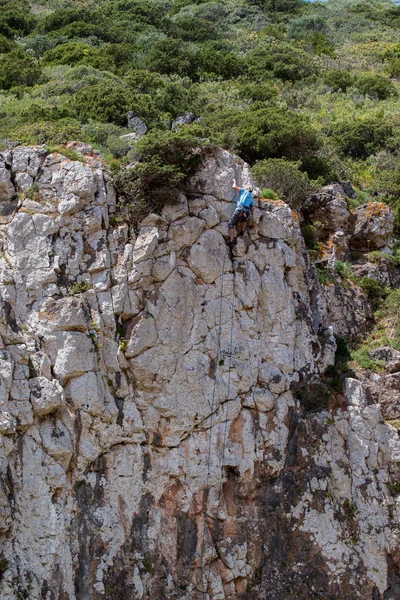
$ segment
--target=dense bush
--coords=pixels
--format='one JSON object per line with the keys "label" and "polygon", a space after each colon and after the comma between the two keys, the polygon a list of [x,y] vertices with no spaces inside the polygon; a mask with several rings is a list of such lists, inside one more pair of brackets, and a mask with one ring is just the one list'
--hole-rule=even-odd
{"label": "dense bush", "polygon": [[133,109],[132,96],[128,89],[121,87],[112,87],[107,83],[99,83],[99,84],[87,86],[78,91],[74,98],[71,101],[71,106],[75,109],[78,116],[84,123],[91,120],[125,126],[127,125],[127,112]]}
{"label": "dense bush", "polygon": [[13,130],[12,135],[14,140],[22,144],[63,144],[72,140],[78,140],[82,138],[82,130],[78,121],[69,120],[61,120],[57,122],[38,122],[31,124],[21,126]]}
{"label": "dense bush", "polygon": [[198,70],[206,74],[211,74],[219,76],[225,79],[229,79],[236,76],[236,77],[245,72],[246,62],[235,54],[226,42],[219,42],[211,41],[201,45],[198,57]]}
{"label": "dense bush", "polygon": [[165,74],[171,74],[176,73],[181,76],[195,77],[197,69],[197,57],[196,53],[190,44],[174,38],[165,38],[156,42],[149,53],[147,60],[147,66],[150,71],[156,71]]}
{"label": "dense bush", "polygon": [[311,33],[316,32],[326,34],[328,30],[326,19],[322,15],[314,14],[309,15],[304,15],[292,20],[287,30],[287,37],[290,38],[298,39],[306,37]]}
{"label": "dense bush", "polygon": [[315,151],[318,147],[318,137],[315,131],[307,120],[297,114],[287,110],[274,108],[267,108],[245,112],[239,122],[237,129],[238,139],[238,148],[242,155],[251,163],[264,158],[277,158],[284,157],[290,160],[297,160]]}
{"label": "dense bush", "polygon": [[379,100],[384,100],[392,96],[396,96],[397,92],[396,88],[392,82],[386,77],[380,74],[366,73],[366,74],[359,76],[356,81],[355,85],[359,92],[363,94]]}
{"label": "dense bush", "polygon": [[136,157],[140,162],[133,167],[121,168],[115,178],[115,184],[120,197],[120,210],[123,216],[133,224],[150,212],[159,212],[163,205],[178,199],[179,191],[185,180],[197,170],[203,159],[206,148],[199,145],[199,140],[186,131],[170,132],[162,136],[156,131],[149,134],[137,143],[135,151]]}
{"label": "dense bush", "polygon": [[0,34],[10,38],[14,36],[22,36],[31,32],[34,28],[36,24],[36,18],[29,10],[28,2],[24,0],[3,0],[0,5]]}
{"label": "dense bush", "polygon": [[352,75],[348,71],[344,70],[333,70],[327,72],[324,77],[324,81],[335,91],[340,91],[345,92],[353,83],[354,79]]}
{"label": "dense bush", "polygon": [[385,289],[374,279],[367,277],[363,277],[358,280],[358,285],[362,288],[368,299],[373,309],[377,310],[379,307],[383,298],[385,297],[386,293]]}
{"label": "dense bush", "polygon": [[0,56],[0,89],[4,89],[7,90],[15,86],[23,85],[26,86],[32,86],[40,80],[42,75],[41,69],[35,58],[27,54],[20,48],[17,48],[7,54]]}
{"label": "dense bush", "polygon": [[381,116],[368,116],[361,118],[356,118],[336,123],[332,128],[331,134],[334,141],[342,153],[347,154],[354,158],[366,158],[373,153],[383,148],[393,132],[393,127]]}
{"label": "dense bush", "polygon": [[291,162],[281,159],[267,159],[256,163],[253,168],[253,172],[258,185],[264,187],[270,188],[277,193],[279,197],[287,202],[293,207],[298,207],[307,196],[316,191],[316,186],[313,185],[306,174],[300,171],[299,167],[299,163]]}
{"label": "dense bush", "polygon": [[309,77],[317,72],[317,68],[312,59],[307,53],[286,43],[275,43],[277,42],[266,45],[260,45],[253,51],[247,55],[248,72],[250,77],[259,81],[269,77],[275,77],[287,81],[298,81]]}

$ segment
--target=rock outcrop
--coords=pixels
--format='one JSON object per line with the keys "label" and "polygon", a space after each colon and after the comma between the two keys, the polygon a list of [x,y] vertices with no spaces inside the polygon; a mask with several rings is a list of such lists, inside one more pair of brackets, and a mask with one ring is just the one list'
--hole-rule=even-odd
{"label": "rock outcrop", "polygon": [[399,501],[388,484],[399,475],[400,447],[396,430],[384,423],[378,405],[369,398],[360,382],[348,379],[345,398],[332,396],[326,408],[307,413],[294,392],[300,383],[321,379],[334,360],[335,348],[315,270],[309,261],[296,216],[282,201],[258,206],[250,239],[241,239],[232,258],[225,243],[227,223],[232,209],[232,177],[244,185],[252,182],[249,166],[225,151],[217,151],[190,182],[188,193],[158,215],[148,215],[135,233],[127,224],[109,225],[117,206],[113,187],[97,156],[87,148],[82,163],[34,146],[4,154],[0,172],[2,254],[0,258],[0,434],[0,595],[5,600],[24,597],[49,600],[230,599],[296,600],[350,598],[395,600],[397,591]]}

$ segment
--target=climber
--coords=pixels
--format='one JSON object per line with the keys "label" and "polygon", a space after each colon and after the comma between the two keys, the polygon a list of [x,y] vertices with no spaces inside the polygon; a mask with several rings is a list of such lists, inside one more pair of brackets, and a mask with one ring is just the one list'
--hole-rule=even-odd
{"label": "climber", "polygon": [[236,245],[237,241],[237,237],[235,237],[235,225],[236,227],[238,236],[242,236],[246,230],[251,217],[255,210],[254,200],[251,187],[241,188],[236,184],[235,178],[233,181],[233,189],[240,192],[236,208],[228,224],[229,238],[229,242],[230,246]]}

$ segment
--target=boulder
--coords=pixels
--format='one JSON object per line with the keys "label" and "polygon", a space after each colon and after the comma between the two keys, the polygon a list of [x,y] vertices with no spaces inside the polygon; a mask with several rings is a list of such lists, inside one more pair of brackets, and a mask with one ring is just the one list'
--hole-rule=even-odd
{"label": "boulder", "polygon": [[324,229],[328,231],[336,231],[340,229],[346,232],[349,228],[350,213],[348,209],[343,188],[337,184],[336,185],[328,186],[320,193],[311,195],[303,202],[302,211],[307,220],[312,223],[318,222],[322,224]]}
{"label": "boulder", "polygon": [[172,130],[176,130],[180,128],[182,126],[187,124],[191,124],[195,120],[195,116],[192,112],[187,112],[182,115],[178,117],[173,121],[171,126]]}
{"label": "boulder", "polygon": [[387,246],[393,235],[393,229],[395,217],[391,208],[383,202],[371,202],[356,209],[355,214],[355,220],[354,231],[350,238],[350,247],[360,251],[365,251],[378,250]]}
{"label": "boulder", "polygon": [[134,111],[129,111],[127,114],[128,128],[134,130],[135,133],[139,135],[145,135],[149,129],[143,119],[141,119]]}

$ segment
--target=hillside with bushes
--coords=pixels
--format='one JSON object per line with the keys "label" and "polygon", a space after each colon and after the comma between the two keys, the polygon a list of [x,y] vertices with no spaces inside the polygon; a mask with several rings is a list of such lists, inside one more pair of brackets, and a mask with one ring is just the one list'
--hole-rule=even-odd
{"label": "hillside with bushes", "polygon": [[[183,136],[201,145],[216,144],[237,153],[252,165],[270,159],[285,159],[288,169],[299,171],[318,184],[349,178],[362,192],[359,198],[378,197],[395,204],[400,185],[398,172],[400,136],[398,82],[400,71],[400,8],[385,0],[354,2],[332,0],[326,3],[306,3],[299,0],[225,0],[218,2],[179,0],[127,0],[78,1],[50,0],[29,3],[25,0],[2,0],[0,7],[0,138],[3,149],[12,144],[61,144],[72,139],[84,140],[100,148],[113,167],[135,157],[131,139],[120,137],[129,133],[127,115],[129,111],[142,118],[153,135],[144,144],[147,155],[153,154],[153,141],[164,139],[173,146]],[[186,112],[192,113],[195,122],[170,135],[171,122]]]}

